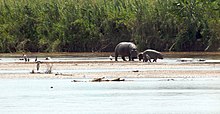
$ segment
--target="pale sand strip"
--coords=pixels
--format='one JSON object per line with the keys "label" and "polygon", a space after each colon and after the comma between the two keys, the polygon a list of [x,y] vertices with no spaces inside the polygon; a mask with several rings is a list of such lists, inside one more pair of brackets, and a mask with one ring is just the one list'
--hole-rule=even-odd
{"label": "pale sand strip", "polygon": [[[53,74],[18,74],[20,73],[14,74],[6,74],[0,73],[0,78],[94,78],[101,77],[114,78],[118,77],[125,78],[193,78],[197,77],[201,78],[208,77],[220,77],[220,64],[188,64],[190,63],[184,64],[175,64],[153,63],[131,62],[116,62],[107,61],[103,62],[84,62],[62,63],[53,63],[53,67],[52,71],[55,70],[84,70],[83,72],[71,73],[66,74],[64,73],[61,75],[55,75],[55,71]],[[31,72],[36,67],[36,63],[0,63],[0,70],[27,70]],[[110,71],[106,72],[107,71],[101,72],[88,72],[88,70],[95,70],[98,69],[110,69]],[[43,63],[40,68],[42,69],[46,69],[47,65]],[[120,71],[120,68],[121,69],[131,69],[127,71]],[[114,69],[118,69],[119,71],[114,71]]]}

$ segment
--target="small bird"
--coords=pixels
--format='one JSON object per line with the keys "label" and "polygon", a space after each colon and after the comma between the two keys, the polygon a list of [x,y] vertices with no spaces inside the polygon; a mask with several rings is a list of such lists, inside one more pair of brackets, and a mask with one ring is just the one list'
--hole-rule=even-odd
{"label": "small bird", "polygon": [[112,60],[113,60],[113,58],[110,54],[109,59]]}
{"label": "small bird", "polygon": [[37,72],[39,70],[40,66],[40,61],[38,61],[37,64]]}
{"label": "small bird", "polygon": [[49,57],[46,57],[45,60],[53,60]]}
{"label": "small bird", "polygon": [[23,57],[25,61],[26,63],[28,60],[27,56],[24,54],[23,53]]}
{"label": "small bird", "polygon": [[37,57],[36,55],[35,62],[37,62]]}

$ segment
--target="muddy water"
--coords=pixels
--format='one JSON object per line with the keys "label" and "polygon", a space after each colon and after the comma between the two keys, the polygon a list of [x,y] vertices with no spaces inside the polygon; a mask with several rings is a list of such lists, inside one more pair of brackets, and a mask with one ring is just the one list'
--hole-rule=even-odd
{"label": "muddy water", "polygon": [[[128,80],[132,80],[134,81],[118,82],[104,82],[100,83],[90,82],[79,82],[75,83],[68,79],[0,79],[0,92],[1,90],[0,99],[0,110],[1,114],[11,114],[26,113],[39,114],[43,113],[50,114],[58,113],[71,114],[132,114],[193,114],[219,114],[220,112],[219,106],[220,106],[220,78],[175,78],[171,80],[164,78],[152,78],[144,79],[125,79]],[[76,79],[80,81],[84,79]],[[83,80],[88,81],[89,79]]]}

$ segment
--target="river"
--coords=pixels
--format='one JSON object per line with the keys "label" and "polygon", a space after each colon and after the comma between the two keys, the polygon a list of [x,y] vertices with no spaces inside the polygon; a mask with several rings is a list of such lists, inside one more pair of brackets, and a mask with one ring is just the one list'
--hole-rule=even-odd
{"label": "river", "polygon": [[43,114],[41,113],[50,114],[196,114],[219,114],[220,112],[219,105],[220,107],[220,78],[171,78],[173,79],[165,78],[125,78],[129,81],[119,82],[88,82],[91,79],[75,79],[87,82],[72,82],[72,79],[0,79],[0,114],[25,114],[29,113],[34,114]]}

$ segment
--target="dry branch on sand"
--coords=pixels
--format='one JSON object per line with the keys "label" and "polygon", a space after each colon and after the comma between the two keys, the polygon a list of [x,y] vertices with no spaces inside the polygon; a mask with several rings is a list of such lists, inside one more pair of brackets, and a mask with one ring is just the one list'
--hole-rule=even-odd
{"label": "dry branch on sand", "polygon": [[[118,81],[125,81],[125,79],[118,78],[110,79],[105,79],[105,77],[101,77],[103,78],[95,78],[88,82],[105,82]],[[82,82],[84,81],[74,80],[71,82]]]}

